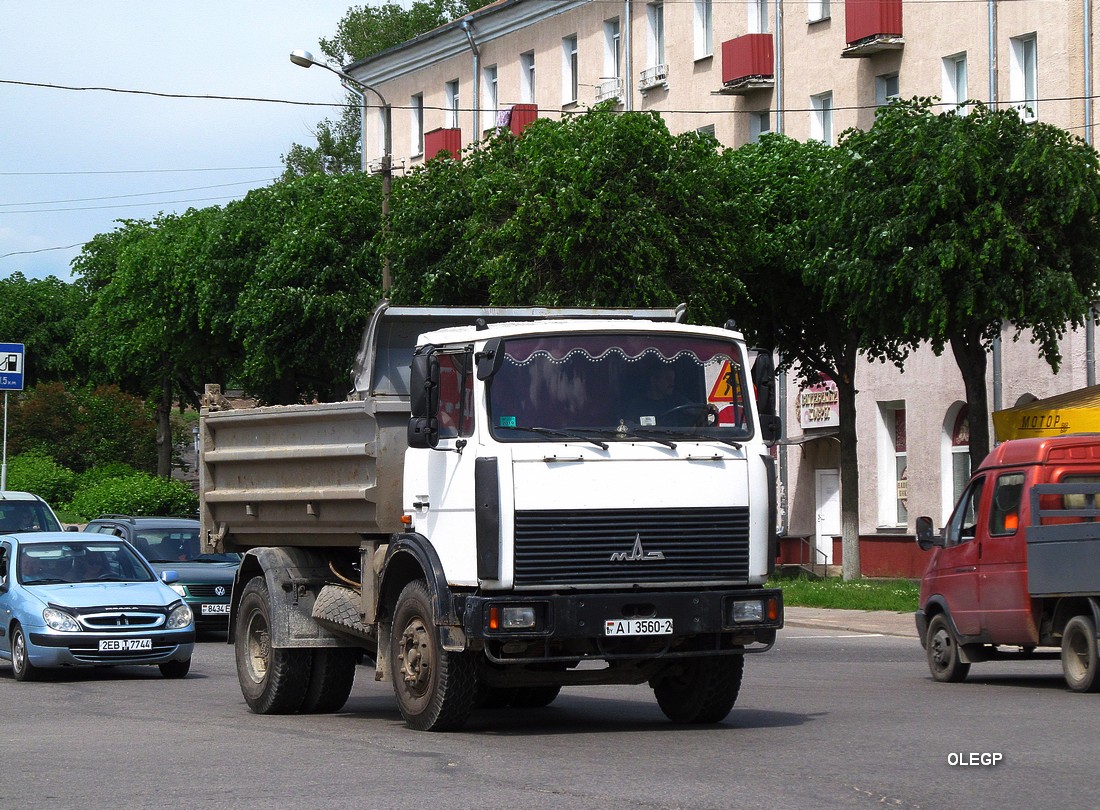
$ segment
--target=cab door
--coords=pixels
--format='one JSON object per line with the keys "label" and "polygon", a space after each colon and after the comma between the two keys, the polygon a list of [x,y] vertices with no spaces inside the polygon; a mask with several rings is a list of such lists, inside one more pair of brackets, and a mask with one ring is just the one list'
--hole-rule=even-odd
{"label": "cab door", "polygon": [[1038,630],[1033,617],[1027,585],[1025,529],[1020,520],[1022,495],[1025,483],[1025,470],[1007,470],[991,476],[991,490],[986,533],[979,555],[979,600],[984,634],[989,642],[996,644],[1037,644]]}
{"label": "cab door", "polygon": [[7,632],[12,615],[11,598],[11,590],[14,584],[15,570],[14,552],[10,541],[0,542],[0,652],[5,653],[5,657],[10,657],[10,639]]}
{"label": "cab door", "polygon": [[981,558],[984,535],[984,522],[981,518],[985,504],[986,475],[979,475],[971,481],[952,514],[945,532],[945,547],[938,549],[929,572],[933,581],[929,583],[929,596],[939,594],[946,603],[949,615],[960,635],[974,636],[980,633],[981,627],[978,569]]}

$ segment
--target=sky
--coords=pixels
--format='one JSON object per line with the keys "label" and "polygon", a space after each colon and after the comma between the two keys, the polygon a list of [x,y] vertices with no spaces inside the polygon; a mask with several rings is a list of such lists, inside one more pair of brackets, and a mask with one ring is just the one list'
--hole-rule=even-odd
{"label": "sky", "polygon": [[[314,145],[313,127],[322,119],[337,116],[344,94],[337,76],[318,67],[304,69],[289,62],[289,51],[304,48],[323,60],[318,40],[330,36],[355,0],[188,0],[170,3],[163,0],[0,0],[0,279],[18,271],[33,279],[52,275],[71,282],[70,264],[91,237],[118,229],[120,219],[142,219],[230,202],[272,182],[282,171],[282,158],[294,143]],[[232,96],[302,102],[308,104],[169,98],[131,93],[60,89],[56,86],[109,88],[167,94]]]}

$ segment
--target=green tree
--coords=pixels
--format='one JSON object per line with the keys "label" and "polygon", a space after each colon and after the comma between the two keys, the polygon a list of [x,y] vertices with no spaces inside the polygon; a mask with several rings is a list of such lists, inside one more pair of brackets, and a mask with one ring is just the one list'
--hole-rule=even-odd
{"label": "green tree", "polygon": [[[1025,123],[1014,109],[991,110],[978,104],[968,115],[934,112],[930,99],[914,99],[881,109],[871,130],[847,132],[840,146],[853,157],[838,179],[844,190],[847,244],[837,257],[846,283],[831,290],[834,302],[841,297],[871,333],[898,331],[912,343],[926,339],[938,355],[949,345],[962,374],[968,403],[971,463],[975,468],[990,450],[986,385],[987,353],[1006,325],[1017,340],[1026,329],[1041,355],[1056,372],[1060,363],[1058,342],[1068,328],[1082,325],[1100,291],[1100,162],[1095,151],[1079,137],[1045,123]],[[871,356],[884,355],[871,345]]]}
{"label": "green tree", "polygon": [[87,299],[83,289],[52,276],[42,279],[28,279],[19,271],[0,281],[0,337],[5,342],[23,343],[25,347],[24,388],[30,388],[42,381],[69,381],[81,377],[85,371],[85,364],[76,349],[76,340]]}

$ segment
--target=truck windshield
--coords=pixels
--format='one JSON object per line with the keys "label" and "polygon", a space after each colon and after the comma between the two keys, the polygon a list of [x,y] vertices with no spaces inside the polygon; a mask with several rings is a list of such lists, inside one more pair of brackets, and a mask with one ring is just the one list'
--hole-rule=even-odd
{"label": "truck windshield", "polygon": [[742,353],[738,344],[714,338],[630,333],[591,333],[508,339],[505,343],[505,356],[499,371],[491,378],[489,392],[490,426],[495,439],[509,441],[643,440],[700,438],[727,442],[752,436],[751,416],[745,400],[747,390]]}

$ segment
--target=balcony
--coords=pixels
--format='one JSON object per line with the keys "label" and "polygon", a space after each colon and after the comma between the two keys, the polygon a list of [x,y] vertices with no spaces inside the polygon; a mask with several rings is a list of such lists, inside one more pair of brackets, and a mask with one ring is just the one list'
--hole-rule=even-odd
{"label": "balcony", "polygon": [[624,96],[624,82],[622,78],[611,78],[604,81],[597,85],[595,91],[595,103],[597,104],[613,99],[621,103]]}
{"label": "balcony", "polygon": [[898,50],[904,47],[902,24],[902,0],[845,0],[846,30],[846,47],[842,50],[841,57],[852,58],[863,58],[885,50]]}
{"label": "balcony", "polygon": [[667,90],[668,86],[668,64],[662,64],[646,68],[642,71],[638,87],[639,91],[645,91],[661,87]]}
{"label": "balcony", "polygon": [[435,157],[442,151],[448,152],[452,158],[459,158],[461,148],[461,130],[457,128],[442,128],[426,132],[424,136],[424,151],[423,160],[427,162]]}
{"label": "balcony", "polygon": [[774,50],[772,34],[748,34],[721,43],[723,87],[717,92],[727,95],[743,95],[753,90],[774,88]]}
{"label": "balcony", "polygon": [[515,135],[520,135],[524,129],[538,117],[538,109],[537,104],[523,103],[507,105],[499,110],[497,116],[497,129],[506,129]]}

